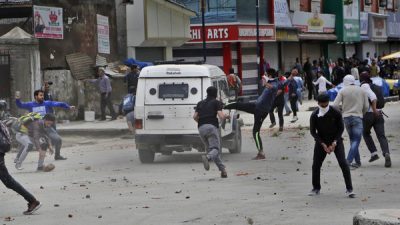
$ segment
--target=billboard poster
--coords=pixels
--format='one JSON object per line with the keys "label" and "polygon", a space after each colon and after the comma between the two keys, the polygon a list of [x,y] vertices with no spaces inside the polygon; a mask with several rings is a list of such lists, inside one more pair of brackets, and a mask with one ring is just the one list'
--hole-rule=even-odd
{"label": "billboard poster", "polygon": [[359,4],[357,0],[342,0],[343,2],[343,29],[344,27],[343,34],[343,41],[349,42],[358,41],[360,40],[360,24],[359,19],[360,15]]}
{"label": "billboard poster", "polygon": [[33,6],[34,24],[34,37],[36,38],[59,39],[63,39],[63,8],[52,7],[38,6]]}
{"label": "billboard poster", "polygon": [[276,27],[292,27],[292,23],[290,18],[289,15],[289,10],[288,5],[286,0],[274,0],[274,13],[275,23]]}
{"label": "billboard poster", "polygon": [[299,28],[302,32],[319,33],[334,33],[335,29],[335,15],[331,14],[321,14],[317,12],[312,13],[308,12],[297,11],[294,13],[293,20],[293,26]]}
{"label": "billboard poster", "polygon": [[360,34],[363,35],[368,35],[368,13],[365,12],[361,12],[360,15]]}
{"label": "billboard poster", "polygon": [[98,51],[99,53],[110,54],[110,47],[109,28],[109,22],[108,17],[97,14],[97,26],[98,46]]}
{"label": "billboard poster", "polygon": [[388,37],[391,37],[400,38],[400,12],[393,13],[389,12],[388,14],[387,23],[387,33]]}

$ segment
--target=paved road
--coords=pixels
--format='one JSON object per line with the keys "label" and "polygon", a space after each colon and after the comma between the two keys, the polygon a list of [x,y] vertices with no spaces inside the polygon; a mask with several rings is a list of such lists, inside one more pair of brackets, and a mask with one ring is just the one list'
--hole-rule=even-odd
{"label": "paved road", "polygon": [[[386,111],[390,118],[387,124],[387,129],[393,161],[393,168],[384,168],[382,159],[371,164],[367,162],[369,155],[362,141],[361,148],[363,167],[352,172],[354,187],[359,196],[355,199],[347,199],[344,194],[344,184],[341,172],[333,156],[328,157],[323,167],[322,178],[322,194],[317,197],[305,196],[311,187],[312,141],[307,129],[289,129],[279,135],[275,134],[275,130],[263,130],[262,134],[268,159],[263,161],[250,161],[256,152],[254,143],[249,129],[244,130],[243,153],[232,155],[224,151],[223,158],[226,164],[229,178],[221,180],[214,164],[209,172],[203,170],[199,153],[187,153],[168,156],[157,155],[155,164],[145,165],[140,163],[133,139],[91,139],[80,136],[65,138],[64,155],[68,157],[68,161],[54,162],[50,158],[46,161],[56,163],[55,171],[48,173],[35,173],[37,153],[33,152],[28,155],[23,171],[16,171],[12,161],[16,154],[7,154],[6,163],[14,177],[28,188],[43,202],[43,206],[36,215],[22,216],[21,212],[26,209],[24,200],[12,192],[0,185],[0,224],[37,224],[43,225],[86,224],[127,224],[144,225],[161,224],[165,225],[186,224],[227,224],[231,225],[256,224],[316,224],[336,225],[352,224],[352,216],[359,210],[381,208],[398,208],[400,200],[400,161],[398,133],[400,123],[399,104],[387,105]],[[11,222],[4,221],[6,217],[11,217]]]}

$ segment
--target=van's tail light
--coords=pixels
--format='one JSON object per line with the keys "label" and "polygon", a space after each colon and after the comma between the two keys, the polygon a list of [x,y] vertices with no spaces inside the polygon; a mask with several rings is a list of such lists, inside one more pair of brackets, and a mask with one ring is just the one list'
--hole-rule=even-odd
{"label": "van's tail light", "polygon": [[143,129],[143,120],[141,119],[136,119],[135,122],[135,128],[138,129]]}

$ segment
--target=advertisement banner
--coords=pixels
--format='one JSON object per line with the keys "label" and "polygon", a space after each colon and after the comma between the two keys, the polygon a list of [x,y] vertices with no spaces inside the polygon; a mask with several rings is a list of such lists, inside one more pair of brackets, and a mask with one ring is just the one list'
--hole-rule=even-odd
{"label": "advertisement banner", "polygon": [[343,34],[343,41],[348,42],[360,41],[360,28],[359,15],[360,17],[359,5],[358,1],[354,0],[343,0],[343,29],[344,27]]}
{"label": "advertisement banner", "polygon": [[29,4],[30,3],[31,5],[32,1],[33,0],[0,0],[0,4],[22,4],[27,3]]}
{"label": "advertisement banner", "polygon": [[400,38],[400,12],[394,13],[389,12],[388,15],[389,16],[387,20],[387,33],[388,37]]}
{"label": "advertisement banner", "polygon": [[376,16],[371,15],[373,14],[369,14],[370,18],[369,17],[370,29],[370,35],[369,35],[372,41],[380,41],[382,42],[387,40],[386,20],[386,17]]}
{"label": "advertisement banner", "polygon": [[360,34],[363,35],[368,35],[368,13],[364,12],[360,12]]}
{"label": "advertisement banner", "polygon": [[[256,41],[256,35],[257,31],[255,25],[245,24],[216,24],[212,25],[207,25],[205,29],[206,29],[206,42],[228,42],[247,41],[251,42]],[[260,41],[275,41],[275,29],[274,25],[260,25],[259,33],[259,37]],[[190,30],[192,40],[188,41],[190,42],[198,43],[202,42],[202,25],[191,25]]]}
{"label": "advertisement banner", "polygon": [[293,26],[299,28],[302,32],[319,33],[334,33],[335,31],[335,15],[331,14],[320,14],[316,12],[314,13],[298,11],[297,10],[294,14],[293,19]]}
{"label": "advertisement banner", "polygon": [[108,17],[97,14],[97,26],[98,46],[98,51],[99,53],[110,54],[110,47],[109,28],[109,22]]}
{"label": "advertisement banner", "polygon": [[33,6],[34,24],[34,37],[37,38],[60,39],[63,39],[63,9],[61,8],[52,7],[38,6]]}
{"label": "advertisement banner", "polygon": [[288,5],[286,0],[274,0],[274,13],[275,23],[276,27],[292,27],[292,23],[290,18],[289,16],[289,12]]}

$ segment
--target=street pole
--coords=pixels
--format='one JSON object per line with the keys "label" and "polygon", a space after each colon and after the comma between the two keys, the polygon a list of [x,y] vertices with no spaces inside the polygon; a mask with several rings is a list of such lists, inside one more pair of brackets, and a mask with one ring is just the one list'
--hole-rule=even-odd
{"label": "street pole", "polygon": [[206,37],[205,20],[205,3],[204,1],[206,0],[201,0],[201,5],[202,21],[202,33],[203,49],[203,63],[207,62],[206,61]]}
{"label": "street pole", "polygon": [[259,0],[255,0],[256,2],[256,36],[257,54],[257,71],[258,89],[258,93],[261,94],[260,85],[261,78],[260,75],[260,48],[259,31]]}

